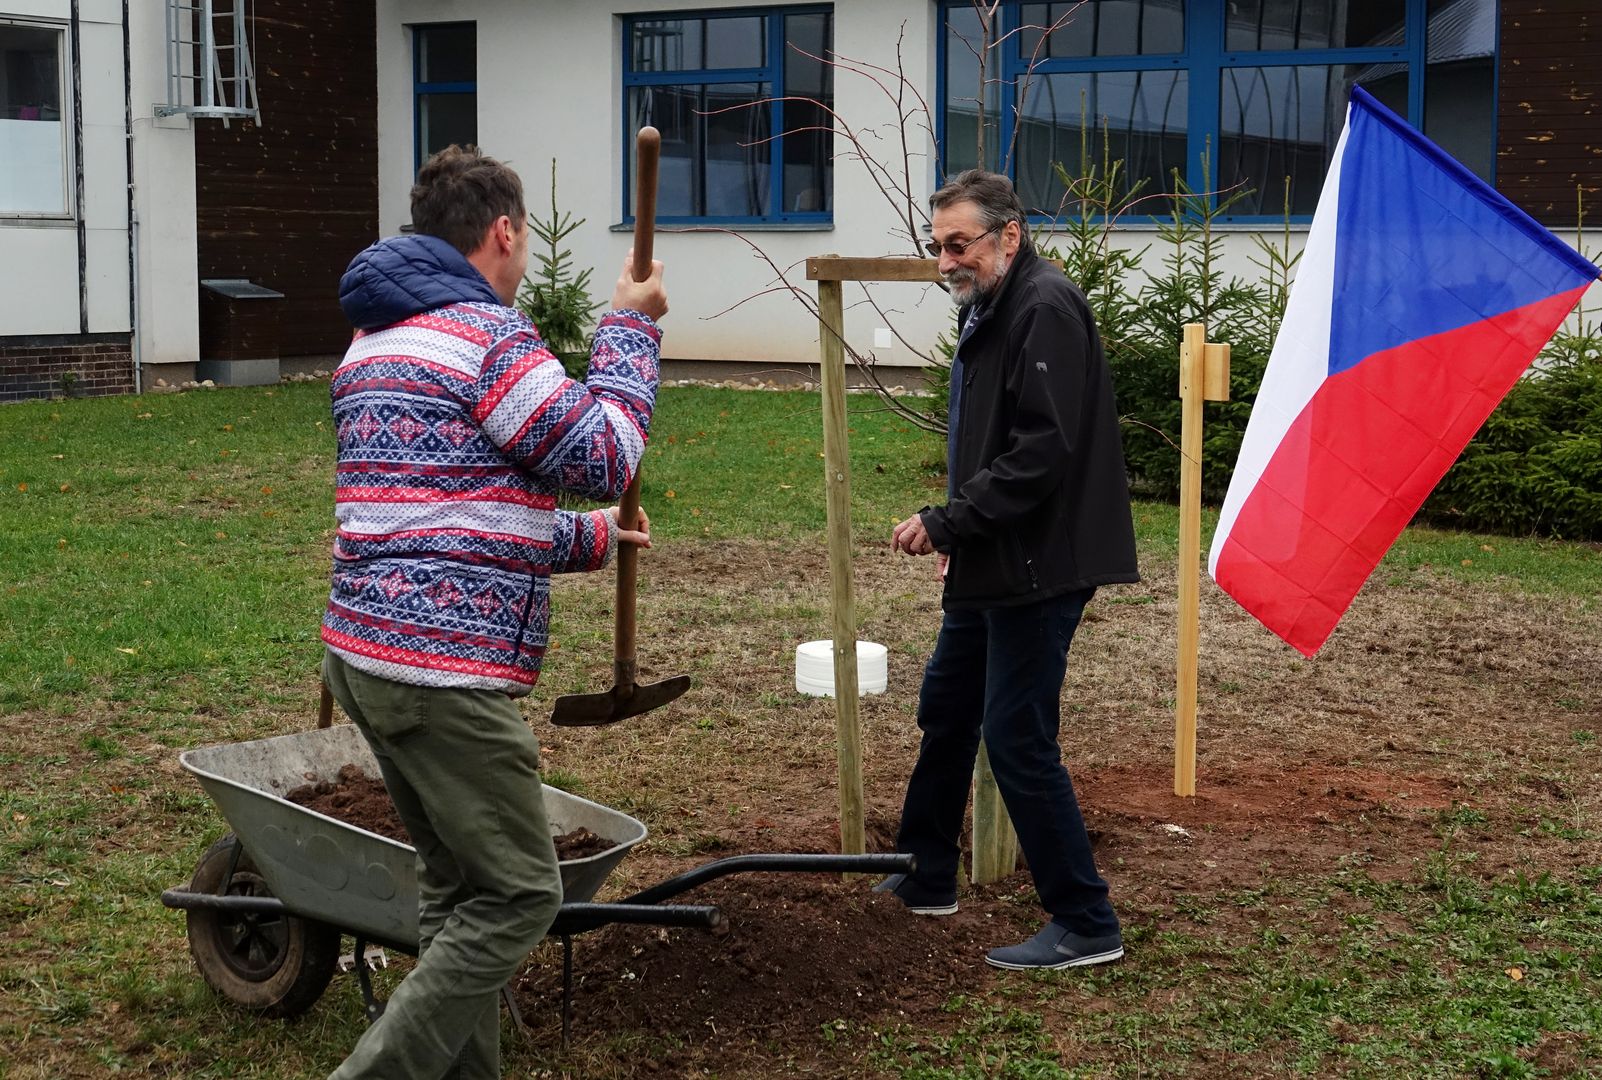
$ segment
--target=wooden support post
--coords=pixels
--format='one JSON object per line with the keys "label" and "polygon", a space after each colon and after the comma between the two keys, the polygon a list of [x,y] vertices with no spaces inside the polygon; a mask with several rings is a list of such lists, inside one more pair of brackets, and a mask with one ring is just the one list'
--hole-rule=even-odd
{"label": "wooden support post", "polygon": [[997,787],[985,744],[981,739],[974,777],[971,881],[976,884],[989,884],[1008,876],[1016,868],[1018,853],[1017,836]]}
{"label": "wooden support post", "polygon": [[[807,259],[806,277],[818,283],[829,555],[832,589],[842,852],[862,853],[865,845],[854,604],[850,555],[849,476],[844,396],[845,352],[844,345],[843,282],[850,281],[940,282],[937,260],[905,257],[849,258],[828,254]],[[989,882],[1009,873],[1016,862],[1016,836],[1001,801],[982,745],[975,771],[974,881]],[[979,851],[985,851],[986,866],[1000,869],[993,876],[981,877]]]}
{"label": "wooden support post", "polygon": [[855,611],[851,547],[849,462],[845,400],[845,375],[843,287],[841,280],[821,280],[818,285],[820,321],[820,377],[822,386],[828,550],[831,585],[836,717],[838,753],[841,850],[845,854],[865,853],[865,835]]}
{"label": "wooden support post", "polygon": [[1179,395],[1182,405],[1180,483],[1180,527],[1177,578],[1179,600],[1175,732],[1174,793],[1182,798],[1195,796],[1195,777],[1199,617],[1200,527],[1203,424],[1203,400],[1227,400],[1229,391],[1229,345],[1206,342],[1206,325],[1194,323],[1185,325],[1180,351]]}

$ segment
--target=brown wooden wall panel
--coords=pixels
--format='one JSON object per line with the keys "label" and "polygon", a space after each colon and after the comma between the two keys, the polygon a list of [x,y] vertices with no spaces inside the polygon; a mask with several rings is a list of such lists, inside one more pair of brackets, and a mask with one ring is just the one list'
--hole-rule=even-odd
{"label": "brown wooden wall panel", "polygon": [[1602,4],[1594,0],[1502,0],[1498,102],[1497,186],[1508,197],[1548,226],[1574,226],[1577,215],[1577,192],[1583,189],[1588,221],[1602,223],[1602,62]]}
{"label": "brown wooden wall panel", "polygon": [[341,353],[352,333],[337,304],[337,280],[353,256],[378,236],[376,29],[374,0],[255,0],[254,54],[262,123],[196,120],[197,217],[200,278],[245,277],[285,294],[271,318],[241,304],[239,317],[262,325],[232,328],[212,319],[203,320],[202,350],[236,348],[241,341],[259,342],[264,328],[276,326],[277,354],[284,357]]}

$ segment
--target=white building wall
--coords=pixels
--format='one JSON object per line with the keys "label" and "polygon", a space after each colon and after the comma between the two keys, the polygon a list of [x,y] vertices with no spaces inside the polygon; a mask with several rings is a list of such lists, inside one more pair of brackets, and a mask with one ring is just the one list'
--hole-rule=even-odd
{"label": "white building wall", "polygon": [[[531,210],[546,213],[550,157],[557,157],[559,206],[587,223],[568,240],[578,265],[592,267],[596,295],[606,300],[630,245],[630,234],[610,228],[622,218],[622,22],[613,5],[489,0],[378,0],[380,228],[391,235],[409,221],[409,190],[413,175],[412,24],[469,21],[478,23],[478,133],[483,148],[520,170]],[[837,139],[833,227],[742,231],[743,239],[718,232],[658,232],[656,255],[665,262],[671,308],[663,350],[667,358],[816,363],[818,356],[817,322],[794,295],[769,291],[781,285],[776,273],[753,248],[761,250],[795,287],[815,298],[815,285],[805,280],[804,259],[819,254],[866,256],[912,254],[896,205],[885,197],[845,136]],[[912,88],[936,109],[936,10],[927,0],[878,0],[834,5],[834,47],[844,58],[907,74]],[[944,291],[929,286],[883,284],[846,287],[847,338],[860,352],[888,365],[917,364],[951,322],[951,306]],[[852,127],[867,133],[866,146],[900,172],[900,143],[895,106],[879,83],[848,71],[835,72],[835,109]],[[920,208],[937,184],[931,137],[919,129],[934,120],[919,114],[908,123],[914,193]],[[1250,235],[1230,235],[1225,242],[1225,270],[1252,276]],[[677,0],[642,0],[627,7],[630,14],[751,5],[739,3],[690,4]],[[1118,243],[1139,249],[1156,240],[1152,230],[1120,232]],[[890,349],[872,350],[876,327],[893,326],[899,338]]]}
{"label": "white building wall", "polygon": [[82,87],[82,125],[88,333],[122,333],[131,330],[127,141],[123,37],[121,4],[110,0],[92,0],[81,5],[80,56]]}
{"label": "white building wall", "polygon": [[74,334],[80,330],[77,236],[71,225],[61,228],[0,226],[0,314],[0,336]]}
{"label": "white building wall", "polygon": [[[84,304],[80,305],[80,269],[77,212],[61,219],[0,219],[0,336],[126,333],[132,329],[128,146],[128,83],[125,79],[122,0],[80,0],[78,45],[81,139]],[[198,351],[198,302],[193,131],[187,118],[155,119],[154,107],[166,98],[164,5],[154,0],[136,0],[128,5],[133,133],[134,220],[137,224],[139,297],[137,354],[144,363],[195,363]],[[69,26],[72,13],[70,0],[0,0],[0,14]],[[72,54],[69,46],[64,58],[70,96]]]}
{"label": "white building wall", "polygon": [[[632,241],[629,233],[610,230],[622,217],[622,25],[612,6],[586,3],[527,3],[510,0],[378,0],[381,231],[391,235],[409,221],[408,195],[413,173],[411,23],[466,21],[478,22],[478,132],[484,149],[519,169],[530,207],[539,215],[548,204],[550,158],[557,157],[559,204],[587,223],[569,240],[577,265],[592,267],[597,298],[607,299]],[[739,238],[717,233],[670,233],[659,231],[655,253],[665,264],[671,305],[663,351],[669,358],[817,362],[817,323],[795,298],[785,295],[756,296],[777,284],[774,272]],[[843,158],[836,162],[833,228],[743,233],[811,296],[801,260],[825,253],[858,255],[911,254],[910,243],[894,240],[895,216],[860,164]],[[853,58],[894,69],[897,37],[904,33],[904,63],[915,84],[930,98],[934,80],[933,5],[923,0],[879,0],[834,5],[835,48]],[[928,344],[949,319],[950,304],[940,289],[884,285],[874,290],[881,303],[905,313],[895,317],[913,339]],[[860,127],[894,124],[895,112],[877,85],[861,77],[838,71],[835,78],[836,110]],[[850,308],[846,333],[865,350],[881,320],[868,309]],[[736,5],[641,0],[627,9],[635,14]],[[917,197],[926,200],[934,168],[925,156],[914,163]],[[906,363],[913,355],[899,346],[883,358]],[[846,154],[850,146],[840,138],[836,152]]]}
{"label": "white building wall", "polygon": [[[413,175],[412,24],[471,21],[478,23],[478,133],[484,149],[519,169],[530,208],[542,217],[548,204],[549,159],[558,158],[559,207],[587,221],[568,241],[578,265],[593,267],[594,293],[605,301],[630,245],[629,233],[611,229],[622,217],[622,20],[618,14],[753,6],[746,0],[688,4],[685,0],[639,0],[627,6],[536,0],[377,0],[381,232],[393,234],[409,221],[408,195]],[[837,137],[833,228],[741,231],[745,240],[722,233],[659,231],[655,254],[665,262],[671,310],[665,322],[664,356],[671,358],[816,363],[818,333],[813,317],[792,294],[770,292],[781,284],[756,247],[801,290],[815,297],[815,286],[805,280],[803,261],[810,255],[909,255],[911,245],[897,237],[898,217],[844,137]],[[931,109],[936,108],[936,7],[928,0],[835,2],[833,45],[844,58],[895,71],[899,66]],[[862,287],[847,285],[847,338],[859,351],[887,364],[916,364],[952,319],[946,293],[933,287],[883,284],[870,287],[879,315]],[[879,136],[867,142],[885,162],[901,158],[895,108],[878,83],[847,71],[835,72],[835,107],[848,124]],[[1253,282],[1261,279],[1252,229],[1223,229],[1221,270]],[[930,136],[918,139],[921,115],[909,123],[914,193],[922,207],[937,181]],[[1147,266],[1158,269],[1160,239],[1150,226],[1120,228],[1112,242],[1127,249],[1151,248]],[[871,351],[875,327],[892,325],[908,343]],[[1295,226],[1290,237],[1293,251],[1300,249],[1307,227]]]}
{"label": "white building wall", "polygon": [[185,116],[155,117],[155,105],[167,103],[164,4],[148,0],[130,3],[131,98],[133,131],[134,213],[139,332],[135,354],[141,366],[197,363],[199,302],[194,139],[193,122]]}

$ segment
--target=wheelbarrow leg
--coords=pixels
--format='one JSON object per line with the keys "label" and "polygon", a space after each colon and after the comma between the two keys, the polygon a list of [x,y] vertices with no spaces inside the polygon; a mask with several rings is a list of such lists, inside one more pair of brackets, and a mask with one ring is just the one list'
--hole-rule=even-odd
{"label": "wheelbarrow leg", "polygon": [[571,1026],[572,984],[572,936],[563,934],[561,938],[563,945],[563,976],[561,1045],[563,1050],[567,1050]]}
{"label": "wheelbarrow leg", "polygon": [[515,1031],[521,1041],[527,1041],[529,1034],[529,1029],[522,1016],[513,991],[513,982],[510,982],[501,988],[500,995],[506,1006]]}
{"label": "wheelbarrow leg", "polygon": [[360,935],[356,935],[354,943],[355,969],[364,1007],[364,1014],[370,1024],[376,1022],[384,1013],[385,1003],[376,999],[373,990],[369,969],[366,960],[366,940]]}

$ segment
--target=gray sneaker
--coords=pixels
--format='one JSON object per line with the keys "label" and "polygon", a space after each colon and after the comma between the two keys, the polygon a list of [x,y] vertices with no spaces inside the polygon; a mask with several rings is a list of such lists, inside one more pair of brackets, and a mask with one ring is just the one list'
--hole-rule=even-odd
{"label": "gray sneaker", "polygon": [[986,954],[986,962],[995,967],[1012,970],[1044,970],[1096,965],[1120,959],[1124,954],[1120,933],[1092,938],[1077,934],[1053,922],[1049,923],[1029,941],[1018,945],[993,949]]}
{"label": "gray sneaker", "polygon": [[921,915],[942,916],[954,914],[958,909],[956,890],[954,885],[948,890],[928,889],[904,874],[895,874],[884,879],[872,889],[876,892],[888,892],[900,899],[910,912]]}

